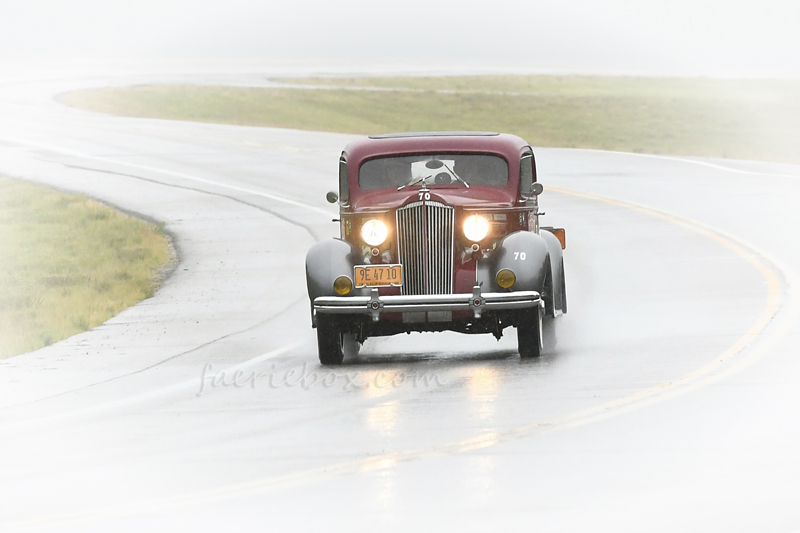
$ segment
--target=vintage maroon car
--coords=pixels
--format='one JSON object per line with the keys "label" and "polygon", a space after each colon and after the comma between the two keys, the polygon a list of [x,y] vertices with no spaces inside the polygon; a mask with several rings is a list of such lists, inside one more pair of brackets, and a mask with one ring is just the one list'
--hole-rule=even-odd
{"label": "vintage maroon car", "polygon": [[519,353],[523,358],[539,356],[542,346],[542,319],[545,314],[555,317],[567,311],[563,263],[564,229],[539,227],[538,195],[543,190],[537,179],[533,150],[524,140],[514,135],[483,132],[432,132],[379,135],[354,141],[342,152],[339,169],[339,193],[328,193],[328,200],[340,204],[340,238],[324,240],[310,249],[305,262],[313,325],[317,330],[320,363],[341,364],[346,343],[362,343],[368,337],[410,332],[450,330],[465,333],[493,333],[498,339],[507,326],[517,327]]}

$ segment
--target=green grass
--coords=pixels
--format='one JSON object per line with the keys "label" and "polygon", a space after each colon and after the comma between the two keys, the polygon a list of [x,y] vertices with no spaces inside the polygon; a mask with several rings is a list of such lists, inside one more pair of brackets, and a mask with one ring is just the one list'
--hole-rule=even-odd
{"label": "green grass", "polygon": [[[315,78],[278,80],[309,88],[252,88],[200,86],[144,86],[77,91],[60,96],[63,103],[110,114],[232,124],[279,127],[366,134],[396,131],[455,130],[489,130],[516,133],[535,146],[575,147],[663,154],[707,156],[800,163],[800,81],[683,79],[575,76],[475,76],[471,77],[409,78]],[[326,90],[313,89],[314,84],[328,86]],[[377,87],[384,90],[352,90]]]}
{"label": "green grass", "polygon": [[101,324],[124,309],[152,295],[174,256],[168,238],[154,225],[128,216],[83,196],[63,193],[47,188],[0,177],[0,359],[43,347]]}

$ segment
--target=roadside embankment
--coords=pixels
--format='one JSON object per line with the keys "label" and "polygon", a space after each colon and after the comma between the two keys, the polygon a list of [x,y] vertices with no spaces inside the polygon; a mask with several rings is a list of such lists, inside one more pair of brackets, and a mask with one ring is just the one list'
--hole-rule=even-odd
{"label": "roadside embankment", "polygon": [[485,76],[274,79],[275,87],[250,87],[177,85],[156,85],[82,90],[61,95],[58,100],[69,105],[114,115],[363,134],[403,131],[454,130],[489,130],[519,134],[534,146],[583,148],[643,153],[749,159],[800,164],[800,80],[752,80],[578,76],[538,76]]}
{"label": "roadside embankment", "polygon": [[40,348],[97,326],[125,309],[152,295],[173,266],[176,256],[168,237],[159,226],[127,215],[84,196],[65,193],[44,187],[0,177],[0,359]]}

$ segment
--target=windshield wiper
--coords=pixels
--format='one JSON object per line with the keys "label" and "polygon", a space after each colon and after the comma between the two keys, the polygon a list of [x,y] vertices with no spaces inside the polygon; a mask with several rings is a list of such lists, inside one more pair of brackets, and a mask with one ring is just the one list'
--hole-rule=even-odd
{"label": "windshield wiper", "polygon": [[[398,191],[404,189],[404,188],[413,186],[421,182],[425,185],[424,182],[426,180],[433,177],[433,174],[418,178],[407,184],[399,186],[397,189]],[[462,178],[451,168],[444,163],[442,163],[442,166],[449,171],[452,176],[454,177],[460,182],[465,185],[466,188],[470,188],[470,185]]]}
{"label": "windshield wiper", "polygon": [[434,175],[430,175],[418,178],[415,180],[407,184],[401,186],[397,188],[398,191],[403,189],[407,187],[413,186],[428,179],[432,177]]}
{"label": "windshield wiper", "polygon": [[458,180],[465,185],[466,188],[470,188],[470,186],[468,183],[455,173],[455,171],[443,163],[444,167]]}

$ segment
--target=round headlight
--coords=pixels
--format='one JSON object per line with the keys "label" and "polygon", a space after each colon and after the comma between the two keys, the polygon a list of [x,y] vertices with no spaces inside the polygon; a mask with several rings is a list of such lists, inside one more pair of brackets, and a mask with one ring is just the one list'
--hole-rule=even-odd
{"label": "round headlight", "polygon": [[472,215],[465,220],[463,226],[464,234],[469,241],[478,242],[486,237],[489,231],[489,222],[483,216],[477,215]]}
{"label": "round headlight", "polygon": [[501,287],[505,289],[511,288],[515,284],[516,278],[514,272],[509,269],[502,269],[497,273],[496,278],[497,284]]}
{"label": "round headlight", "polygon": [[346,276],[340,276],[335,279],[333,287],[336,293],[343,296],[349,294],[353,288],[352,281]]}
{"label": "round headlight", "polygon": [[365,243],[371,246],[377,246],[383,243],[386,239],[388,235],[388,227],[380,220],[376,219],[372,219],[363,224],[361,231],[361,236]]}

